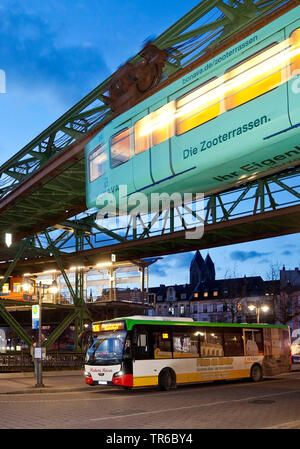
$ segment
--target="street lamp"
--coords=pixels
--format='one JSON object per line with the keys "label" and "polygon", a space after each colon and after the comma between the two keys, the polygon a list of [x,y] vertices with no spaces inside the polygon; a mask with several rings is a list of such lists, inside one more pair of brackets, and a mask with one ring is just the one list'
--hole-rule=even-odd
{"label": "street lamp", "polygon": [[57,294],[59,290],[58,287],[57,282],[55,279],[52,283],[52,285],[50,287],[50,291],[53,296],[54,304],[56,301],[56,294]]}
{"label": "street lamp", "polygon": [[267,312],[269,310],[269,306],[265,305],[259,306],[253,305],[255,304],[251,304],[247,306],[250,311],[252,311],[256,310],[257,319],[257,323],[261,322],[260,321],[260,311],[265,312]]}

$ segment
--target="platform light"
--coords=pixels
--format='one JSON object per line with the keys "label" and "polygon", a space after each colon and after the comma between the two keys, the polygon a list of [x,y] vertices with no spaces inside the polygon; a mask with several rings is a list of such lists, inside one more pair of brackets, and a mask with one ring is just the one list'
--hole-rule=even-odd
{"label": "platform light", "polygon": [[112,262],[105,262],[101,263],[99,263],[95,266],[98,268],[101,268],[108,267],[112,266]]}
{"label": "platform light", "polygon": [[24,292],[28,292],[30,288],[30,283],[28,279],[28,278],[25,277],[23,281],[22,286]]}
{"label": "platform light", "polygon": [[74,271],[83,269],[86,267],[82,266],[72,266],[71,268],[70,266],[70,271]]}
{"label": "platform light", "polygon": [[12,234],[10,233],[6,233],[5,236],[5,242],[8,248],[9,247],[12,245]]}
{"label": "platform light", "polygon": [[58,293],[58,288],[56,280],[55,279],[52,283],[51,288],[50,286],[50,291],[53,295],[54,294]]}

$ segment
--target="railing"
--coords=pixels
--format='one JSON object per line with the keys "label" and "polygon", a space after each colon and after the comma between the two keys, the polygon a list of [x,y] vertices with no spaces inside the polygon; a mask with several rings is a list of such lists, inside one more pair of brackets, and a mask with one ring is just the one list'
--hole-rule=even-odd
{"label": "railing", "polygon": [[142,292],[138,290],[121,290],[112,288],[107,290],[103,291],[101,296],[99,296],[96,302],[110,302],[114,301],[123,302],[127,302],[135,304],[143,304],[149,306],[155,307],[156,294],[147,292]]}
{"label": "railing", "polygon": [[[43,369],[50,371],[52,370],[69,369],[80,369],[84,367],[85,353],[83,352],[67,352],[49,351],[47,353],[46,360],[42,360]],[[20,353],[0,354],[0,372],[16,372],[33,371],[34,367],[33,360],[31,356],[28,352],[25,351]]]}

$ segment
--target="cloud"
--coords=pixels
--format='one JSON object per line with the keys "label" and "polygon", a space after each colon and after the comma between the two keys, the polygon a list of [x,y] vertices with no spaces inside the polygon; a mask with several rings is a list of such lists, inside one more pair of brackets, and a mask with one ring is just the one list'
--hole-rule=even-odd
{"label": "cloud", "polygon": [[291,255],[293,252],[294,251],[286,250],[282,252],[281,255]]}
{"label": "cloud", "polygon": [[77,101],[109,75],[107,67],[99,49],[91,44],[62,46],[59,44],[60,31],[54,27],[52,22],[50,27],[49,22],[42,17],[28,12],[14,2],[13,7],[7,8],[3,14],[0,24],[0,67],[6,72],[7,82],[7,93],[13,84],[30,90],[39,89],[46,86],[60,94],[66,101],[71,102]]}
{"label": "cloud", "polygon": [[266,252],[248,251],[238,251],[238,250],[230,253],[231,259],[234,260],[242,262],[252,259],[259,258],[271,254],[270,252]]}

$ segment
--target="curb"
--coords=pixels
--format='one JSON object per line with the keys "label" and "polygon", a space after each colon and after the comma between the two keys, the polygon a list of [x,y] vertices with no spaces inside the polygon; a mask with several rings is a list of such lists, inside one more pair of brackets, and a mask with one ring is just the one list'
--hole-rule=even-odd
{"label": "curb", "polygon": [[0,396],[3,395],[24,394],[46,393],[55,393],[63,392],[84,391],[88,391],[87,387],[73,387],[68,388],[62,387],[63,388],[51,387],[38,388],[32,387],[34,388],[31,388],[20,390],[2,392],[2,394],[0,391]]}

